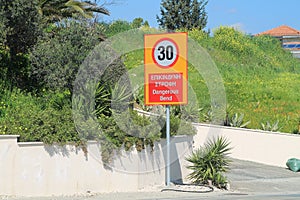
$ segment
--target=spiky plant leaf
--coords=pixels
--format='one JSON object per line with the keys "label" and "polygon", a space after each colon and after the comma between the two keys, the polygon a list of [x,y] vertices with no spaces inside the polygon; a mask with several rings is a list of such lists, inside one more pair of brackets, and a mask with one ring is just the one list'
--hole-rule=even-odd
{"label": "spiky plant leaf", "polygon": [[214,138],[209,140],[206,144],[193,152],[190,156],[185,159],[192,164],[186,167],[192,171],[187,178],[191,180],[195,184],[207,184],[210,179],[215,186],[220,187],[227,182],[226,177],[222,174],[229,170],[229,165],[231,161],[228,157],[231,149],[229,141],[223,137]]}

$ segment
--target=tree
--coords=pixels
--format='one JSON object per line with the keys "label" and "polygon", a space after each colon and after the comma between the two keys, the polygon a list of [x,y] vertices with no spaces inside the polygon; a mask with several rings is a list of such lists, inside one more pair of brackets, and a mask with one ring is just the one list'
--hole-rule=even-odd
{"label": "tree", "polygon": [[77,16],[87,18],[91,18],[93,17],[93,13],[99,13],[107,15],[109,15],[109,11],[105,8],[103,6],[99,6],[95,3],[93,3],[90,1],[67,0],[66,0],[39,0],[39,12],[43,17],[44,21],[49,22],[56,22],[61,20],[65,18],[73,18]]}
{"label": "tree", "polygon": [[145,21],[143,25],[145,27],[150,27],[149,22],[147,21]]}
{"label": "tree", "polygon": [[144,19],[142,18],[136,18],[131,22],[130,22],[123,20],[116,20],[108,23],[104,22],[98,23],[97,26],[102,29],[102,31],[106,37],[110,37],[120,33],[128,31],[132,29],[136,29],[141,27],[144,26],[149,27],[149,25],[148,21],[144,21]]}
{"label": "tree", "polygon": [[[73,84],[79,69],[83,62],[97,45],[101,42],[101,38],[98,37],[103,33],[98,30],[96,26],[92,26],[86,21],[71,21],[67,20],[62,22],[64,26],[59,28],[54,35],[50,33],[40,39],[33,49],[30,54],[31,64],[31,78],[40,85],[35,86],[38,88],[44,88],[63,91],[68,90],[72,93],[73,91]],[[114,83],[125,73],[122,60],[118,59],[109,66],[103,76],[107,75],[104,82],[112,82]],[[98,61],[96,64],[98,68]]]}
{"label": "tree", "polygon": [[[6,22],[6,18],[2,17],[0,17],[0,51],[3,47],[4,49],[4,44],[6,40],[6,38],[7,30],[5,26]],[[4,15],[4,11],[1,9],[0,10],[0,16],[3,16]]]}
{"label": "tree", "polygon": [[98,37],[100,34],[94,28],[89,26],[87,22],[63,21],[62,23],[64,26],[57,28],[55,35],[47,34],[37,42],[30,55],[32,68],[31,73],[31,78],[36,79],[39,84],[39,87],[44,87],[51,88],[55,90],[63,90],[68,89],[72,92],[72,84],[80,66],[90,51],[100,42]]}
{"label": "tree", "polygon": [[199,0],[201,1],[195,0],[162,0],[161,7],[161,17],[157,16],[157,20],[160,27],[170,30],[174,30],[182,28],[190,30],[194,28],[202,30],[206,27],[207,23],[207,13],[205,8],[209,0]]}
{"label": "tree", "polygon": [[28,65],[27,59],[24,55],[31,49],[41,34],[40,21],[40,16],[37,8],[38,4],[37,0],[27,1],[29,0],[13,0],[15,1],[0,0],[0,11],[2,19],[2,24],[0,28],[5,31],[5,32],[1,39],[2,41],[0,45],[9,51],[10,61],[7,66],[7,77],[12,83],[20,85],[24,84],[24,77],[26,77],[27,70],[26,68]]}
{"label": "tree", "polygon": [[0,9],[3,13],[3,16],[5,21],[4,25],[7,30],[6,39],[6,46],[10,48],[11,57],[19,53],[27,53],[30,47],[31,47],[36,43],[37,39],[41,32],[39,28],[39,24],[40,20],[39,15],[37,11],[37,1],[35,0],[30,1],[24,0],[13,0],[15,1],[0,0],[0,5],[1,5]]}
{"label": "tree", "polygon": [[139,28],[143,26],[148,26],[149,28],[149,24],[148,21],[144,21],[144,19],[139,17],[140,18],[135,18],[132,22],[131,24],[132,28]]}
{"label": "tree", "polygon": [[108,37],[110,37],[119,33],[127,31],[132,29],[131,23],[123,20],[117,20],[115,21],[114,21],[107,26],[105,32],[104,30],[104,34]]}
{"label": "tree", "polygon": [[[39,37],[43,35],[42,28],[43,30],[43,22],[47,24],[48,23],[58,22],[65,18],[69,19],[71,18],[80,21],[84,18],[92,18],[94,12],[105,14],[109,14],[108,10],[103,7],[89,1],[71,0],[34,0],[30,1],[26,0],[15,0],[11,1],[5,0],[0,0],[0,12],[1,16],[0,23],[0,48],[5,50],[5,55],[9,55],[10,60],[5,66],[3,71],[7,71],[6,76],[7,78],[12,84],[22,88],[29,84],[28,73],[30,69],[29,61],[27,53],[37,42]],[[51,26],[49,24],[45,27],[48,29],[56,29],[62,24],[56,23]]]}

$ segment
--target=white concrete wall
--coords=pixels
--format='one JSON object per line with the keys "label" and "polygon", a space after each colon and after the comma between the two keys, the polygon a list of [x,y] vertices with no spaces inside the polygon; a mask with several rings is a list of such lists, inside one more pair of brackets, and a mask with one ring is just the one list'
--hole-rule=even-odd
{"label": "white concrete wall", "polygon": [[290,158],[294,157],[300,159],[300,135],[287,134],[281,133],[275,133],[257,130],[253,130],[237,128],[215,126],[211,125],[194,125],[197,127],[198,133],[194,138],[195,143],[194,146],[196,148],[203,144],[207,139],[218,135],[226,137],[230,141],[233,148],[231,152],[231,157],[243,160],[247,160],[269,165],[282,167],[286,167],[286,161]]}
{"label": "white concrete wall", "polygon": [[[98,144],[94,142],[88,142],[88,153],[86,156],[82,150],[71,145],[63,146],[48,146],[41,143],[17,143],[17,136],[6,136],[0,135],[0,195],[33,196],[68,195],[92,193],[119,192],[130,192],[142,190],[148,190],[155,186],[165,185],[165,171],[166,149],[164,140],[156,144],[153,152],[148,148],[140,153],[135,151],[129,152],[122,151],[121,154],[116,154],[114,161],[111,165],[110,169],[104,168],[101,159],[100,148]],[[172,139],[171,144],[171,180],[174,181],[183,179],[185,182],[185,178],[189,172],[186,168],[187,163],[185,159],[193,150],[204,144],[207,139],[220,135],[224,136],[230,141],[233,148],[231,156],[238,159],[247,160],[276,166],[285,167],[286,160],[292,157],[300,158],[300,136],[288,134],[273,133],[243,129],[230,128],[206,125],[195,125],[198,131],[197,135],[193,137],[180,136]]]}
{"label": "white concrete wall", "polygon": [[2,135],[4,136],[0,136],[0,195],[10,195],[14,194],[15,190],[16,190],[14,181],[16,180],[15,175],[17,168],[16,162],[17,148],[17,136],[10,136]]}
{"label": "white concrete wall", "polygon": [[[116,154],[113,162],[108,168],[103,166],[99,146],[97,142],[88,142],[88,154],[84,153],[81,148],[77,148],[71,145],[63,146],[48,146],[41,143],[17,143],[17,136],[0,136],[0,195],[35,196],[68,195],[94,193],[121,192],[133,192],[141,190],[148,190],[156,186],[161,186],[165,185],[165,162],[166,158],[165,154],[166,150],[165,145],[165,141],[155,144],[154,152],[149,148],[139,153],[136,151],[129,152],[121,151],[120,154]],[[192,151],[192,137],[176,137],[171,140],[171,164],[172,180],[183,179],[188,174],[182,174],[185,168],[181,162],[186,162],[177,158],[184,156],[184,153]]]}

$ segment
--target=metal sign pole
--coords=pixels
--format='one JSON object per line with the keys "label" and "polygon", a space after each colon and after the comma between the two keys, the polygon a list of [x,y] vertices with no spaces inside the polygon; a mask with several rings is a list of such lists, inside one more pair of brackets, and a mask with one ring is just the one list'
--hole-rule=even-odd
{"label": "metal sign pole", "polygon": [[167,181],[166,185],[169,186],[170,186],[170,106],[168,105],[166,105],[166,135],[167,151],[167,158],[166,167]]}

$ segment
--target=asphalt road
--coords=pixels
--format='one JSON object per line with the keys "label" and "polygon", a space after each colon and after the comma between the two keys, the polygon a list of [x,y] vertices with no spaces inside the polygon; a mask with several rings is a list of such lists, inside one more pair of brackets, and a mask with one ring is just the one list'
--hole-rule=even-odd
{"label": "asphalt road", "polygon": [[6,197],[0,196],[0,199],[31,200],[120,200],[195,200],[201,199],[222,200],[262,200],[272,200],[276,199],[281,200],[300,199],[300,172],[296,173],[284,168],[269,166],[251,162],[236,160],[235,159],[231,166],[231,170],[227,175],[231,186],[230,191],[222,191],[218,190],[210,193],[201,193],[179,192],[169,191],[161,192],[162,187],[150,192],[124,193],[97,194],[86,196],[58,197],[42,197],[22,198]]}

